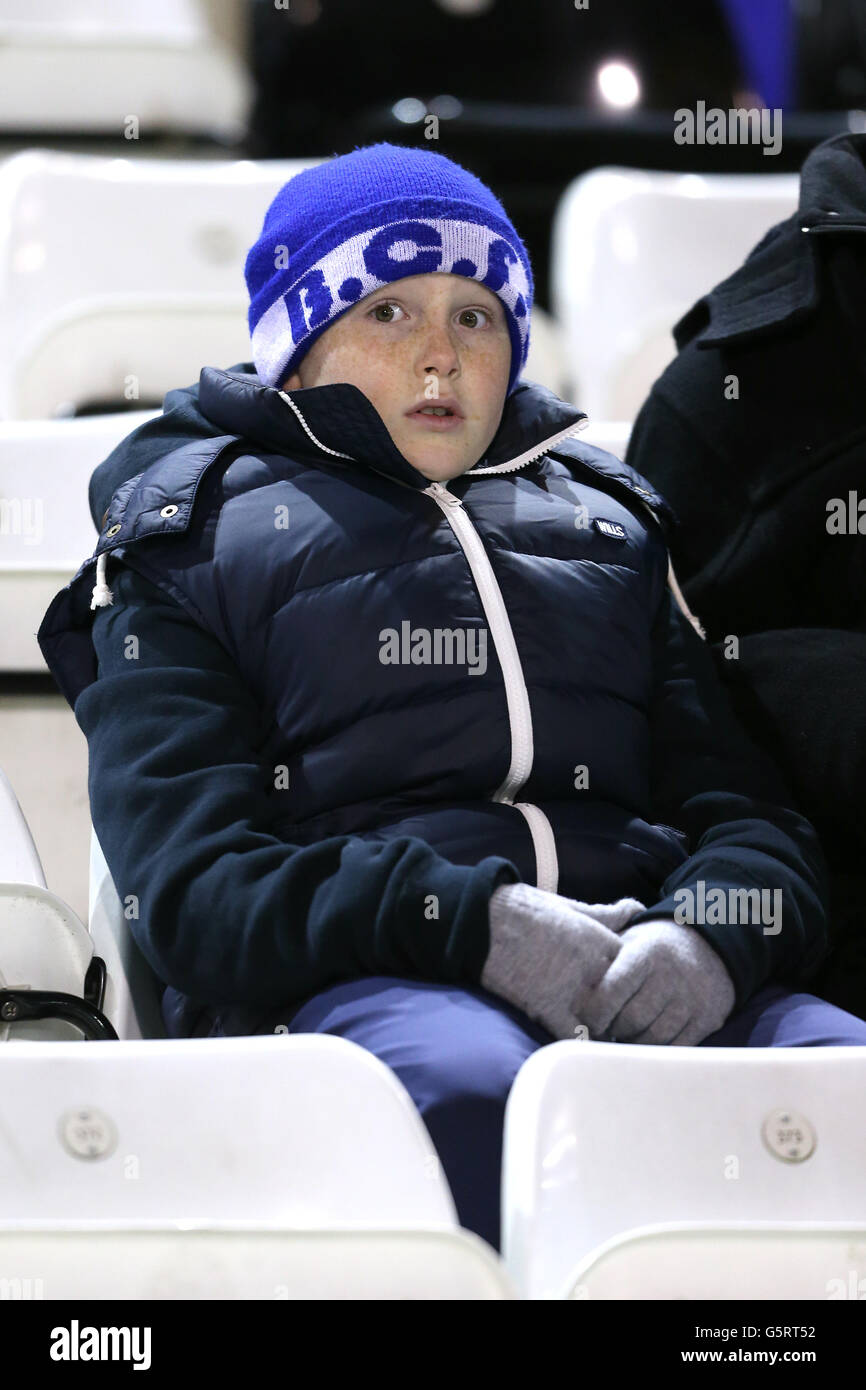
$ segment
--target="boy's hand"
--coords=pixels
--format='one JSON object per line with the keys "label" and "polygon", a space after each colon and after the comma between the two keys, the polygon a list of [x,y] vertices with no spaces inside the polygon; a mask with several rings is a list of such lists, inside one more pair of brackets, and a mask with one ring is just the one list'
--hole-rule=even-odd
{"label": "boy's hand", "polygon": [[[582,1024],[592,993],[620,952],[623,939],[616,933],[645,906],[633,898],[615,903],[589,906],[521,882],[499,886],[490,898],[490,948],[481,977],[482,987],[500,996],[538,1022],[558,1040],[573,1039]],[[594,919],[597,911],[602,920]]]}
{"label": "boy's hand", "polygon": [[687,1046],[695,1046],[723,1025],[735,1004],[734,984],[720,957],[694,928],[677,923],[671,918],[640,923],[623,931],[620,937],[621,949],[586,1001],[581,1019],[595,1040]]}

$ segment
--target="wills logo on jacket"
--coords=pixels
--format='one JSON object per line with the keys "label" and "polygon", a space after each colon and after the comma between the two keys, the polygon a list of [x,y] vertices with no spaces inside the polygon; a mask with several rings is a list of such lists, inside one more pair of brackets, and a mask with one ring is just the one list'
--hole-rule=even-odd
{"label": "wills logo on jacket", "polygon": [[601,534],[609,538],[624,541],[627,537],[627,533],[624,527],[618,523],[604,518],[595,518],[593,524]]}

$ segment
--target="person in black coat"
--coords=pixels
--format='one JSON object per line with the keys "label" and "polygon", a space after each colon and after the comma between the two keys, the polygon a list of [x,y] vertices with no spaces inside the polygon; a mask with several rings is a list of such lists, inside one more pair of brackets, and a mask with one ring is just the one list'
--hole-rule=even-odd
{"label": "person in black coat", "polygon": [[802,167],[798,210],[769,231],[738,270],[695,304],[673,329],[678,355],[654,385],[635,422],[626,460],[664,493],[680,519],[671,554],[687,601],[702,623],[741,722],[786,771],[799,805],[820,833],[831,871],[833,949],[811,987],[814,993],[866,1018],[866,630],[866,136],[843,133],[816,146]]}

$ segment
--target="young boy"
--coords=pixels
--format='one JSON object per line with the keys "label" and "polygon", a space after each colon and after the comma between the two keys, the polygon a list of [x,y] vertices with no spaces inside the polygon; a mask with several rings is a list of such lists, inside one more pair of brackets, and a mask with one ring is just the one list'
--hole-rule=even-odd
{"label": "young boy", "polygon": [[138,946],[163,983],[165,1024],[171,1036],[326,1030],[351,1038],[386,1060],[408,1088],[437,1144],[462,1223],[498,1247],[502,1112],[517,1069],[536,1047],[573,1036],[654,1044],[805,1045],[866,1042],[866,1024],[791,987],[810,979],[826,952],[826,869],[812,826],[792,809],[779,774],[736,724],[708,649],[680,604],[665,545],[675,520],[665,500],[620,460],[574,439],[584,413],[518,376],[527,356],[533,285],[527,252],[501,204],[476,177],[437,153],[378,144],[329,161],[292,179],[275,198],[246,264],[254,365],[203,370],[198,386],[168,393],[163,416],[133,432],[94,473],[89,502],[101,534],[95,554],[51,604],[37,635],[44,655],[89,742],[92,820]]}

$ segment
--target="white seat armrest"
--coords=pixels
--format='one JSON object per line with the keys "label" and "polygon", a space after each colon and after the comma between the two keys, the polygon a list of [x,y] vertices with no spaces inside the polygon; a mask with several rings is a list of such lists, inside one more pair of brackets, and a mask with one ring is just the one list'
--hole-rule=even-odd
{"label": "white seat armrest", "polygon": [[43,868],[27,822],[10,782],[0,767],[0,883],[32,884],[45,889],[46,883]]}

